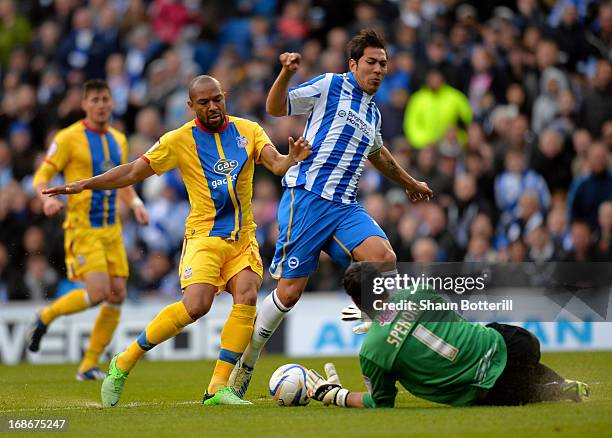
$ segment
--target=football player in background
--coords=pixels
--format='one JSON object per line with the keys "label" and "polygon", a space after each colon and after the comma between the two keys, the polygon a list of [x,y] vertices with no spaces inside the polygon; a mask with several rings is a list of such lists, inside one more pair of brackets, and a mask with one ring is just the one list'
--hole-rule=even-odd
{"label": "football player in background", "polygon": [[54,216],[66,209],[66,217],[63,225],[65,232],[65,250],[67,274],[69,279],[85,283],[83,287],[72,291],[58,298],[40,311],[29,334],[28,349],[33,352],[39,351],[41,340],[54,320],[61,316],[80,312],[102,303],[99,313],[91,333],[87,350],[79,366],[76,376],[77,380],[102,380],[105,375],[97,366],[99,357],[111,340],[120,318],[120,309],[126,295],[126,280],[128,276],[128,262],[122,239],[122,229],[117,210],[117,196],[130,207],[140,225],[148,223],[148,216],[143,204],[131,186],[118,190],[98,190],[82,193],[69,198],[66,205],[58,199],[41,194],[57,173],[62,172],[66,182],[70,183],[101,174],[128,161],[128,144],[125,135],[110,126],[113,104],[110,88],[104,80],[89,80],[84,84],[82,106],[85,113],[85,118],[58,132],[50,146],[45,160],[35,174],[33,184],[42,204],[45,216]]}

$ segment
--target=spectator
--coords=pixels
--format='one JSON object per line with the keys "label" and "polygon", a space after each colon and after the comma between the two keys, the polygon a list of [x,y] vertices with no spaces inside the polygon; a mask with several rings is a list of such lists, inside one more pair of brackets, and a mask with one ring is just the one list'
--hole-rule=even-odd
{"label": "spectator", "polygon": [[571,171],[574,176],[580,176],[587,175],[589,171],[588,158],[588,153],[592,140],[590,133],[584,129],[577,129],[572,135],[572,141],[575,155],[571,165]]}
{"label": "spectator", "polygon": [[571,246],[571,237],[568,230],[567,223],[567,214],[565,209],[553,208],[548,214],[546,224],[547,228],[549,231],[554,244],[561,252],[568,250]]}
{"label": "spectator", "polygon": [[476,180],[473,175],[467,173],[458,176],[454,182],[454,202],[448,207],[448,228],[457,242],[462,248],[466,248],[468,243],[470,225],[479,213],[483,213],[492,214],[492,209],[484,198],[477,198]]}
{"label": "spectator", "polygon": [[[442,140],[448,129],[455,127],[465,129],[471,121],[472,115],[468,99],[458,90],[446,84],[442,72],[433,68],[426,75],[426,85],[414,94],[409,101],[406,107],[404,122],[404,133],[413,148],[422,149]],[[460,135],[463,144],[466,135]]]}
{"label": "spectator", "polygon": [[181,36],[186,26],[191,20],[189,15],[189,11],[182,1],[172,0],[154,0],[152,5],[150,14],[152,27],[159,40],[169,45],[174,44]]}
{"label": "spectator", "polygon": [[476,180],[477,196],[489,205],[494,205],[495,201],[494,190],[494,181],[492,169],[492,165],[486,162],[480,150],[487,150],[487,147],[482,147],[477,151],[473,151],[467,152],[464,156],[464,161],[463,165],[466,172],[472,175]]}
{"label": "spectator", "polygon": [[545,224],[536,227],[530,231],[526,238],[528,246],[527,260],[531,262],[541,263],[555,261],[559,259],[560,255],[560,251],[555,245]]}
{"label": "spectator", "polygon": [[566,137],[571,135],[575,130],[577,123],[577,108],[575,96],[571,90],[567,89],[560,93],[557,100],[558,113],[553,121],[547,126],[558,131]]}
{"label": "spectator", "polygon": [[85,78],[99,78],[104,76],[104,67],[106,60],[112,48],[94,28],[93,18],[90,11],[86,8],[81,8],[75,11],[72,20],[72,30],[60,43],[57,55],[62,67],[64,74],[70,74],[80,82],[83,78],[80,75],[81,72]]}
{"label": "spectator", "polygon": [[537,0],[518,0],[517,5],[518,13],[514,17],[514,22],[520,31],[528,27],[532,26],[541,28],[545,26],[546,18],[539,5]]}
{"label": "spectator", "polygon": [[411,248],[411,254],[412,258],[415,263],[428,264],[437,261],[438,247],[436,243],[433,239],[426,237],[421,237],[416,240],[413,244]]}
{"label": "spectator", "polygon": [[598,227],[595,234],[595,241],[597,246],[597,250],[602,254],[606,255],[608,258],[612,258],[612,201],[605,201],[599,206],[598,213]]}
{"label": "spectator", "polygon": [[442,207],[435,203],[432,203],[424,207],[424,213],[423,217],[424,221],[420,229],[421,233],[435,241],[437,249],[436,260],[444,262],[449,261],[461,260],[463,251],[458,246],[454,238],[448,229],[447,217]]}
{"label": "spectator", "polygon": [[280,37],[286,41],[289,44],[296,42],[307,37],[310,31],[309,26],[306,20],[307,8],[307,4],[293,0],[285,3],[281,16],[277,19],[277,26]]}
{"label": "spectator", "polygon": [[59,280],[58,274],[50,267],[46,257],[43,255],[39,254],[37,255],[30,255],[27,259],[24,280],[25,285],[29,293],[28,295],[31,300],[40,301],[53,297],[53,292],[57,289],[57,285]]}
{"label": "spectator", "polygon": [[609,61],[601,59],[597,63],[595,73],[591,79],[590,86],[585,91],[580,113],[581,126],[587,129],[593,137],[598,137],[604,122],[612,118],[612,68]]}
{"label": "spectator", "polygon": [[[527,249],[525,244],[523,240],[519,238],[511,242],[508,247],[508,263],[524,263],[527,259]],[[520,279],[514,274],[512,281],[516,283],[513,284],[525,284],[527,279],[525,275]]]}
{"label": "spectator", "polygon": [[119,29],[121,34],[124,35],[141,25],[146,25],[148,21],[146,6],[146,2],[143,0],[129,0],[121,19]]}
{"label": "spectator", "polygon": [[435,70],[448,80],[450,85],[454,88],[463,89],[464,85],[464,79],[457,69],[450,63],[449,58],[447,39],[442,33],[436,33],[427,38],[422,38],[422,41],[427,41],[425,53],[425,57],[422,59],[417,58],[412,90],[417,90],[420,88],[427,86],[427,76],[431,70]]}
{"label": "spectator", "polygon": [[565,254],[562,261],[569,262],[587,262],[600,261],[601,258],[596,248],[593,244],[592,237],[592,230],[588,222],[580,220],[577,220],[572,223],[570,228],[571,234],[572,249]]}
{"label": "spectator", "polygon": [[473,48],[471,56],[471,74],[468,81],[468,96],[473,113],[475,117],[478,117],[484,112],[485,108],[482,100],[486,93],[492,93],[498,103],[504,101],[507,84],[507,80],[502,73],[495,67],[493,58],[484,46],[477,46]]}
{"label": "spectator", "polygon": [[571,154],[568,148],[565,147],[564,140],[560,133],[552,129],[545,129],[540,136],[537,149],[534,153],[532,164],[533,169],[542,176],[546,182],[549,189],[552,193],[559,191],[567,192],[572,179],[571,168]]}
{"label": "spectator", "polygon": [[600,3],[597,20],[594,31],[587,33],[587,38],[589,42],[600,56],[605,59],[612,60],[612,5],[608,0]]}
{"label": "spectator", "polygon": [[18,46],[25,45],[30,41],[31,33],[31,29],[30,24],[25,17],[17,15],[14,0],[0,0],[0,63],[4,66],[6,65],[13,49]]}
{"label": "spectator", "polygon": [[568,89],[569,85],[565,76],[558,68],[550,67],[543,71],[540,80],[540,87],[541,93],[536,99],[534,103],[532,121],[532,128],[537,135],[554,120],[559,111],[558,100],[560,95]]}
{"label": "spectator", "polygon": [[12,157],[11,150],[8,145],[5,141],[0,141],[0,190],[11,182],[13,178],[12,167]]}
{"label": "spectator", "polygon": [[505,234],[510,242],[520,239],[524,239],[535,229],[541,226],[544,222],[544,218],[540,209],[538,194],[532,191],[527,191],[521,195],[518,206],[518,217],[514,219],[505,232]]}
{"label": "spectator", "polygon": [[403,215],[399,220],[397,227],[397,231],[394,238],[391,242],[397,256],[398,261],[403,262],[412,260],[412,256],[411,249],[414,242],[417,237],[419,224],[414,215],[409,213]]}
{"label": "spectator", "polygon": [[513,220],[519,217],[518,203],[522,194],[527,191],[534,191],[537,195],[540,208],[547,210],[550,205],[550,193],[543,177],[531,169],[527,168],[523,152],[511,149],[506,155],[505,166],[507,170],[495,178],[495,194],[496,204],[501,213],[501,224],[504,228]]}
{"label": "spectator", "polygon": [[107,58],[106,65],[106,79],[112,91],[113,107],[113,115],[117,117],[122,117],[127,113],[130,94],[130,89],[129,76],[125,69],[125,64],[123,55],[119,53],[114,53]]}
{"label": "spectator", "polygon": [[597,225],[597,217],[599,205],[605,201],[612,200],[612,171],[609,166],[609,152],[603,144],[599,143],[593,143],[588,152],[588,158],[589,174],[583,177],[579,177],[573,181],[572,188],[568,196],[569,218],[570,222],[581,220],[586,220],[591,228],[595,229]]}
{"label": "spectator", "polygon": [[[526,115],[516,114],[516,108],[509,107],[510,113],[505,122],[508,125],[502,129],[496,126],[496,134],[499,138],[493,143],[494,153],[494,169],[495,173],[501,173],[504,168],[505,155],[510,149],[520,151],[527,157],[531,156],[536,148],[537,138],[529,128],[529,122]],[[496,111],[498,111],[503,107],[497,107]]]}
{"label": "spectator", "polygon": [[496,253],[492,250],[489,240],[477,235],[469,239],[469,241],[466,254],[464,258],[464,262],[469,263],[492,263],[496,262]]}
{"label": "spectator", "polygon": [[586,36],[586,29],[581,23],[577,8],[571,1],[564,0],[557,2],[560,11],[558,20],[553,19],[550,35],[558,45],[561,53],[565,61],[564,64],[571,68],[577,66],[578,62],[586,58],[589,54],[590,50]]}
{"label": "spectator", "polygon": [[61,29],[57,22],[49,20],[42,23],[38,29],[32,43],[34,55],[31,62],[31,66],[34,71],[40,72],[54,62],[61,35]]}
{"label": "spectator", "polygon": [[164,298],[171,299],[176,298],[177,293],[180,289],[179,282],[177,277],[172,269],[172,264],[169,258],[164,252],[154,251],[147,255],[145,262],[139,271],[140,280],[137,288],[141,291],[141,298],[154,295],[160,293]]}
{"label": "spectator", "polygon": [[153,106],[143,108],[136,114],[135,129],[135,133],[129,137],[130,151],[130,158],[135,159],[143,154],[156,142],[164,131],[164,126],[161,121],[161,117],[158,109]]}
{"label": "spectator", "polygon": [[171,254],[179,249],[184,237],[184,228],[183,223],[189,211],[189,205],[185,200],[179,201],[179,195],[175,189],[169,185],[164,184],[159,195],[153,198],[145,195],[147,209],[149,214],[149,225],[142,229],[141,236],[148,248],[160,252]]}
{"label": "spectator", "polygon": [[33,172],[33,165],[36,152],[32,145],[32,137],[30,129],[27,124],[19,121],[15,121],[11,125],[9,132],[9,140],[13,154],[13,167],[12,172],[15,179],[19,181],[24,177]]}
{"label": "spectator", "polygon": [[452,190],[452,178],[441,172],[437,165],[437,151],[433,148],[426,148],[418,152],[416,166],[413,172],[414,177],[419,180],[425,181],[434,192],[438,194],[450,194]]}

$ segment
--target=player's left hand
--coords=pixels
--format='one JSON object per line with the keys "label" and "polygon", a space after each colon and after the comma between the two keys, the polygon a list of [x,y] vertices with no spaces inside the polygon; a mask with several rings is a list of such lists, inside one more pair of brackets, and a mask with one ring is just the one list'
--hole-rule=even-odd
{"label": "player's left hand", "polygon": [[289,151],[288,156],[295,162],[299,162],[304,160],[313,153],[310,145],[308,141],[303,137],[299,137],[296,141],[291,137],[288,138],[289,147]]}
{"label": "player's left hand", "polygon": [[71,195],[77,194],[82,192],[83,188],[80,182],[73,182],[65,185],[48,188],[42,190],[42,194],[48,195],[51,197],[62,195],[62,194]]}
{"label": "player's left hand", "polygon": [[372,324],[370,318],[355,305],[353,304],[342,309],[341,318],[342,322],[354,322],[359,321],[360,323],[352,328],[353,334],[364,334],[368,332]]}
{"label": "player's left hand", "polygon": [[425,201],[429,201],[433,196],[433,192],[425,182],[420,181],[416,181],[415,185],[408,188],[406,188],[406,192],[409,198],[412,202]]}
{"label": "player's left hand", "polygon": [[144,205],[140,205],[133,208],[133,213],[136,220],[140,225],[148,225],[149,221],[148,213]]}
{"label": "player's left hand", "polygon": [[308,396],[327,405],[334,404],[338,406],[346,406],[346,399],[349,391],[341,386],[340,380],[333,363],[326,363],[325,368],[326,380],[313,369],[308,369],[306,385],[307,386]]}

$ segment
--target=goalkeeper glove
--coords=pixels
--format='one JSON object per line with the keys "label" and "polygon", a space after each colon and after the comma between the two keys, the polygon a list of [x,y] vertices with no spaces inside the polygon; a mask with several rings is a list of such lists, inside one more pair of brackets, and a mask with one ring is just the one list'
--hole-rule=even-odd
{"label": "goalkeeper glove", "polygon": [[371,319],[356,306],[357,305],[352,304],[342,310],[341,316],[341,320],[347,322],[361,321],[361,323],[352,328],[353,333],[358,334],[363,334],[368,332],[371,326]]}
{"label": "goalkeeper glove", "polygon": [[310,369],[307,374],[307,380],[306,384],[309,397],[322,402],[326,406],[333,404],[339,406],[346,407],[346,402],[349,390],[342,388],[341,384],[334,365],[328,362],[325,366],[326,380],[313,369]]}

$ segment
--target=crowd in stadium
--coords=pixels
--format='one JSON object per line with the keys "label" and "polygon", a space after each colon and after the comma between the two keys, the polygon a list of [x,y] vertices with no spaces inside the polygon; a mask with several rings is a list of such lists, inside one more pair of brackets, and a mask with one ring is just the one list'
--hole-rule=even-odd
{"label": "crowd in stadium", "polygon": [[[346,42],[359,30],[370,26],[386,37],[389,72],[375,99],[381,112],[383,140],[398,162],[416,178],[427,182],[436,195],[432,201],[412,205],[403,191],[369,166],[361,178],[360,201],[386,232],[400,262],[467,261],[512,262],[535,261],[610,261],[612,253],[612,1],[562,0],[463,3],[453,0],[372,0],[368,1],[246,0],[223,1],[181,0],[0,0],[0,301],[49,299],[71,286],[65,279],[61,217],[46,218],[32,187],[32,177],[56,131],[81,118],[81,86],[87,78],[105,78],[111,86],[114,103],[114,126],[128,135],[132,160],[140,156],[164,133],[193,118],[186,105],[188,81],[196,74],[207,73],[217,78],[227,92],[228,114],[259,121],[280,151],[287,151],[287,137],[302,135],[305,119],[297,117],[272,118],[265,113],[266,94],[280,67],[277,56],[284,51],[300,52],[304,58],[294,81],[296,85],[322,73],[347,71]],[[150,226],[138,227],[126,207],[121,213],[131,272],[129,283],[130,297],[138,299],[161,296],[176,298],[180,293],[177,265],[189,206],[180,174],[174,171],[136,187],[150,214]],[[262,257],[268,267],[277,241],[276,211],[282,189],[280,180],[261,167],[256,173],[253,207]],[[312,276],[307,290],[336,290],[342,277],[324,254],[317,274]],[[266,271],[264,290],[274,283]]]}

